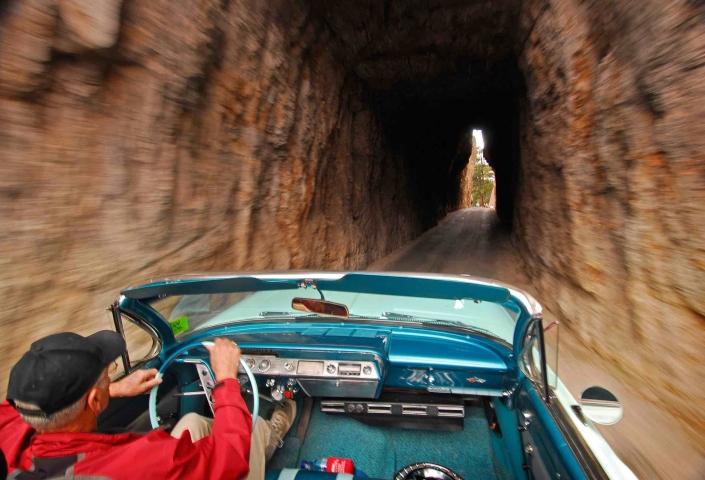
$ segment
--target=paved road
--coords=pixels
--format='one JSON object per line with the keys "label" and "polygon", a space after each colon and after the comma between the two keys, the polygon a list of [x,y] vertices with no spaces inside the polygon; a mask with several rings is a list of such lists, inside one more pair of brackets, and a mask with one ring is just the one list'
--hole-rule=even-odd
{"label": "paved road", "polygon": [[[628,381],[619,377],[619,373],[595,354],[581,345],[566,328],[562,328],[560,334],[559,376],[577,398],[586,387],[595,384],[603,385],[613,391],[625,405],[625,418],[617,425],[600,428],[619,456],[641,478],[685,479],[702,480],[705,476],[705,458],[692,439],[670,413],[658,408],[629,387]],[[504,281],[530,292],[534,292],[529,280],[522,270],[522,262],[513,249],[509,236],[498,223],[493,209],[466,209],[449,214],[440,224],[412,242],[370,266],[369,270],[384,270],[453,273],[465,273]],[[550,322],[555,318],[548,310],[545,319]],[[555,338],[547,338],[548,343],[555,342]]]}

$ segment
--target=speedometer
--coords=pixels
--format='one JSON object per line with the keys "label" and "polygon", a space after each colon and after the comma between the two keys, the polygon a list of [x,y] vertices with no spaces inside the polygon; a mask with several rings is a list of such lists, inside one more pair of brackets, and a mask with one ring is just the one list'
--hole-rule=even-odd
{"label": "speedometer", "polygon": [[267,371],[270,367],[271,363],[268,359],[262,359],[259,364],[258,366],[258,370],[262,372],[263,372]]}

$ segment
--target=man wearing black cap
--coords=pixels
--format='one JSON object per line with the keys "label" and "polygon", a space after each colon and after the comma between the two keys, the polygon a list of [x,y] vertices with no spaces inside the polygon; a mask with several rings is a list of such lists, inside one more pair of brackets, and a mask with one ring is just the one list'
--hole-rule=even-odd
{"label": "man wearing black cap", "polygon": [[[85,421],[95,422],[98,418],[85,413],[93,410],[83,408],[89,399],[102,411],[107,404],[107,397],[99,394],[108,392],[112,397],[139,395],[160,382],[155,378],[156,370],[136,372],[122,381],[111,384],[106,370],[125,349],[125,342],[118,333],[110,331],[101,331],[86,338],[70,332],[51,335],[35,342],[12,369],[8,386],[7,398],[27,423],[39,432],[64,429],[70,424],[72,429],[93,431],[97,425],[84,425]],[[93,395],[88,399],[89,389]]]}
{"label": "man wearing black cap", "polygon": [[[241,396],[236,377],[240,354],[239,348],[230,340],[218,339],[210,350],[211,365],[217,380],[214,390],[215,416],[210,434],[195,442],[186,433],[176,439],[160,429],[144,435],[130,433],[112,434],[95,433],[98,415],[106,408],[110,397],[144,394],[160,382],[154,369],[137,371],[118,382],[110,383],[108,368],[126,347],[123,338],[115,332],[103,331],[87,337],[68,332],[51,335],[35,342],[12,369],[8,386],[7,402],[0,404],[0,448],[6,459],[10,478],[123,478],[241,478],[247,474],[251,431],[251,416]],[[190,431],[182,426],[178,432]]]}

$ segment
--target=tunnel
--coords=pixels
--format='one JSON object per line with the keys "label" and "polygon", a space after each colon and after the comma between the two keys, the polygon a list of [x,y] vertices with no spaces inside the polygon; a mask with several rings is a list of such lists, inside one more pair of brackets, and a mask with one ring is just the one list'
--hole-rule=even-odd
{"label": "tunnel", "polygon": [[316,2],[313,9],[314,14],[320,16],[329,30],[337,58],[364,87],[364,101],[379,120],[381,132],[387,137],[389,148],[401,156],[421,228],[432,226],[448,212],[470,204],[466,186],[471,144],[468,137],[473,128],[481,129],[487,138],[487,157],[497,176],[497,214],[508,227],[512,223],[520,160],[519,125],[521,98],[525,95],[523,77],[518,61],[519,2],[448,2],[435,4],[383,2]]}
{"label": "tunnel", "polygon": [[473,129],[480,129],[486,141],[485,155],[496,174],[497,182],[497,213],[506,226],[511,226],[514,210],[514,200],[517,188],[520,155],[518,121],[522,79],[514,58],[507,58],[496,64],[466,63],[466,72],[449,72],[448,76],[441,76],[426,80],[405,79],[386,87],[378,86],[370,93],[372,106],[379,111],[382,127],[394,148],[398,148],[412,178],[412,183],[423,227],[428,228],[450,211],[471,205],[463,183],[472,170],[470,162],[472,142],[469,137]]}
{"label": "tunnel", "polygon": [[32,335],[95,326],[95,314],[111,302],[119,289],[147,278],[185,272],[308,269],[359,270],[432,229],[449,213],[469,206],[467,184],[472,129],[481,129],[497,183],[496,214],[531,281],[531,291],[585,343],[625,371],[648,368],[662,404],[677,409],[694,429],[705,426],[705,415],[689,399],[705,397],[697,373],[701,367],[705,311],[704,217],[705,137],[702,51],[705,47],[703,2],[621,2],[609,0],[293,0],[289,1],[225,0],[106,0],[101,2],[8,0],[0,6],[0,136],[3,174],[0,179],[2,321],[7,329],[1,344],[9,356],[23,349]]}
{"label": "tunnel", "polygon": [[[69,4],[45,11],[10,1],[3,10],[5,38],[26,43],[29,53],[8,51],[1,85],[9,108],[5,109],[12,173],[2,190],[8,199],[22,198],[57,211],[41,225],[49,234],[28,244],[36,252],[46,244],[71,247],[65,260],[51,259],[55,266],[85,253],[127,251],[132,272],[173,263],[172,252],[184,258],[184,269],[359,268],[392,251],[438,223],[448,213],[470,205],[472,130],[481,128],[486,138],[485,156],[496,174],[496,215],[525,245],[518,202],[528,157],[533,156],[530,110],[531,52],[543,49],[541,38],[531,39],[538,22],[551,23],[540,2],[502,1],[369,1],[355,2],[314,0],[288,3],[208,2],[193,10],[177,3],[147,7],[131,0],[106,2],[103,10],[85,10]],[[560,74],[534,102],[559,104]],[[47,178],[21,158],[36,155],[53,165]],[[110,227],[99,229],[90,218],[102,218],[110,211]],[[89,247],[80,234],[99,236],[101,248]],[[69,222],[78,227],[68,243],[62,226]],[[544,62],[540,72],[550,75],[562,66]],[[28,188],[25,177],[52,188]],[[139,251],[151,251],[149,260],[139,259]],[[71,151],[72,162],[62,157],[62,151]],[[528,187],[523,195],[541,195]],[[545,208],[561,208],[552,199]],[[24,27],[32,19],[35,31]],[[101,273],[109,270],[96,261]]]}

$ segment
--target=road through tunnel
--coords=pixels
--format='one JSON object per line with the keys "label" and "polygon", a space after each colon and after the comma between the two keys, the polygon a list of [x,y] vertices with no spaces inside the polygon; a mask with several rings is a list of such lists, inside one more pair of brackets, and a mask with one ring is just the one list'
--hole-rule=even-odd
{"label": "road through tunnel", "polygon": [[[705,416],[688,398],[705,399],[697,373],[703,360],[705,305],[704,229],[705,112],[702,52],[705,46],[702,2],[616,2],[609,0],[319,0],[273,1],[105,0],[99,10],[86,1],[28,2],[9,0],[0,9],[0,118],[3,174],[0,178],[0,213],[4,229],[0,239],[0,284],[8,294],[0,309],[0,321],[5,330],[0,349],[13,359],[32,337],[62,329],[94,331],[95,313],[111,302],[118,289],[141,279],[181,272],[286,269],[360,269],[419,236],[453,210],[468,205],[469,134],[477,127],[484,131],[487,157],[497,176],[497,216],[511,228],[512,243],[521,256],[538,298],[575,330],[585,344],[622,365],[623,371],[648,367],[661,403],[679,410],[702,440]],[[678,328],[662,328],[666,318]]]}

